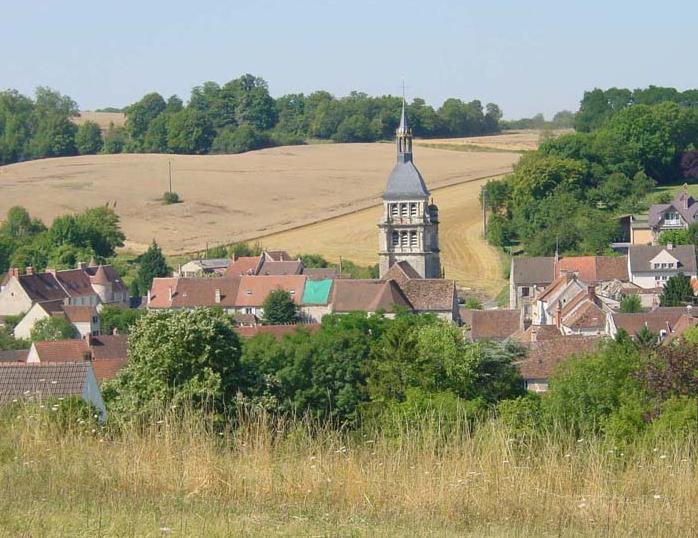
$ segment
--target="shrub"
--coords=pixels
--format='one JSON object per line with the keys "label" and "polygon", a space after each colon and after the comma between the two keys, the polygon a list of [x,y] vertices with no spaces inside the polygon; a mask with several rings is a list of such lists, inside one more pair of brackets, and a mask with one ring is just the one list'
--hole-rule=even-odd
{"label": "shrub", "polygon": [[171,191],[166,191],[163,195],[162,199],[165,205],[169,205],[178,203],[182,202],[177,192]]}

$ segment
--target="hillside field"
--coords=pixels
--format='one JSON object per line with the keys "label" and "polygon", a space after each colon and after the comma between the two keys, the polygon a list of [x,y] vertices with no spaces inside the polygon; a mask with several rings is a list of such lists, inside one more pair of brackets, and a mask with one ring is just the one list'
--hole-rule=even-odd
{"label": "hillside field", "polygon": [[[292,229],[376,206],[395,158],[394,144],[388,143],[369,144],[327,144],[273,148],[237,155],[193,156],[154,154],[143,155],[125,154],[56,158],[19,163],[0,168],[0,216],[14,205],[24,206],[34,215],[48,222],[57,215],[105,204],[115,205],[128,241],[127,248],[142,252],[154,237],[170,255],[200,250],[209,245],[262,238],[263,245],[283,247],[290,251],[317,252],[334,260],[341,255],[361,263],[376,263],[376,209],[346,217],[351,230],[340,220],[330,221],[329,227]],[[481,219],[477,200],[479,181],[508,172],[519,157],[517,153],[495,152],[461,152],[418,147],[415,153],[415,160],[442,209],[442,237],[447,274],[462,263],[461,258],[474,240],[485,249],[473,226]],[[159,198],[168,187],[168,162],[173,168],[173,189],[180,194],[183,204],[163,205]],[[280,236],[271,235],[282,231],[294,234],[287,244],[280,244]],[[437,189],[474,180],[451,192]]]}

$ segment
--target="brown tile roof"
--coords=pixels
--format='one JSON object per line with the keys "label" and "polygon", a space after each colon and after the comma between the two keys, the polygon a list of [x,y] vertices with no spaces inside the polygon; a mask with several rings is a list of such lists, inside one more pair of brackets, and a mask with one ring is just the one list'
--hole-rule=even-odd
{"label": "brown tile roof", "polygon": [[[169,277],[165,278],[154,278],[150,292],[151,299],[147,306],[151,308],[185,308],[221,306],[222,307],[236,307],[236,299],[241,279],[247,277],[223,278],[190,278]],[[216,302],[216,290],[220,291],[220,302]]]}
{"label": "brown tile roof", "polygon": [[523,378],[527,380],[541,380],[548,379],[553,373],[558,364],[574,356],[582,356],[594,351],[602,339],[598,337],[574,336],[560,336],[550,339],[530,343],[527,358],[516,364]]}
{"label": "brown tile roof", "polygon": [[593,282],[596,278],[596,271],[595,256],[581,256],[579,257],[574,257],[560,258],[555,267],[555,272],[556,276],[560,276],[563,271],[574,272],[578,273],[578,278],[586,282]]}
{"label": "brown tile roof", "polygon": [[257,275],[300,275],[303,271],[303,265],[300,260],[288,261],[272,261],[264,260],[258,271]]}
{"label": "brown tile roof", "polygon": [[616,328],[625,330],[629,335],[633,336],[646,325],[653,332],[658,333],[662,330],[671,331],[682,315],[690,313],[685,307],[660,307],[650,312],[632,313],[616,313],[612,314],[613,320]]}
{"label": "brown tile roof", "polygon": [[90,338],[90,348],[92,352],[94,360],[97,362],[102,360],[111,359],[126,360],[128,355],[128,337],[125,335],[101,335],[99,336],[94,336]]}
{"label": "brown tile roof", "polygon": [[27,358],[29,351],[27,348],[22,350],[0,350],[0,362],[25,362]]}
{"label": "brown tile roof", "polygon": [[237,313],[233,316],[235,323],[239,326],[255,326],[259,324],[257,317],[253,314]]}
{"label": "brown tile roof", "polygon": [[627,267],[627,257],[623,256],[579,256],[561,258],[555,266],[555,273],[557,277],[564,271],[576,272],[582,281],[593,284],[606,281],[619,280],[625,282],[629,281]]}
{"label": "brown tile roof", "polygon": [[244,276],[240,277],[240,282],[235,302],[235,306],[240,307],[256,307],[261,306],[269,294],[274,290],[281,289],[290,292],[296,304],[300,304],[303,292],[306,277],[302,275],[280,275],[276,276],[268,275],[259,275],[257,276]]}
{"label": "brown tile roof", "polygon": [[16,399],[35,399],[51,397],[81,396],[87,382],[88,371],[91,367],[90,363],[78,362],[57,364],[32,364],[0,363],[0,402],[10,402]]}
{"label": "brown tile roof", "polygon": [[513,280],[515,285],[527,285],[540,284],[545,285],[551,283],[555,277],[554,264],[554,257],[514,257],[512,260],[512,268]]}
{"label": "brown tile roof", "polygon": [[629,281],[627,256],[598,256],[596,264],[596,273],[598,281],[605,281],[618,280],[622,282],[626,282]]}
{"label": "brown tile roof", "polygon": [[523,344],[526,344],[537,341],[551,340],[561,336],[560,330],[554,325],[532,325],[524,330],[519,330],[511,335],[511,338]]}
{"label": "brown tile roof", "polygon": [[698,318],[692,316],[688,314],[683,314],[678,320],[673,327],[673,332],[669,335],[667,339],[662,342],[668,343],[676,338],[680,338],[685,332],[689,328],[698,325]]}
{"label": "brown tile roof", "polygon": [[320,324],[314,323],[316,324],[263,325],[259,325],[252,327],[236,327],[235,330],[241,337],[250,338],[262,334],[270,334],[278,339],[282,339],[285,335],[293,334],[300,330],[305,330],[313,333],[320,329]]}
{"label": "brown tile roof", "polygon": [[379,310],[391,313],[396,311],[396,306],[412,310],[412,306],[396,282],[392,280],[387,281],[377,280],[339,280],[334,281],[332,295],[332,312],[349,312],[356,311],[375,312]]}
{"label": "brown tile roof", "polygon": [[[565,272],[555,278],[537,297],[538,300],[545,300],[556,292],[562,290],[571,283],[575,281],[579,282],[576,274]],[[586,283],[582,283],[583,286]]]}
{"label": "brown tile roof", "polygon": [[40,274],[22,275],[18,277],[19,283],[33,302],[42,302],[60,300],[70,297],[52,273],[38,273]]}
{"label": "brown tile roof", "polygon": [[41,341],[34,342],[33,345],[39,357],[39,362],[79,362],[85,359],[86,354],[90,352],[89,348],[85,340],[81,339],[71,339],[69,340]]}
{"label": "brown tile roof", "polygon": [[500,341],[509,337],[519,329],[520,325],[520,310],[474,310],[462,309],[467,312],[470,319],[468,325],[470,328],[470,337],[472,341],[481,340],[495,340]]}
{"label": "brown tile roof", "polygon": [[318,280],[333,279],[338,278],[339,274],[338,268],[334,267],[318,268],[308,268],[304,267],[302,274],[308,277],[309,280]]}
{"label": "brown tile roof", "polygon": [[86,270],[82,269],[73,269],[75,270],[57,271],[55,274],[56,278],[69,295],[71,297],[75,297],[95,295],[95,291],[92,287],[90,277]]}
{"label": "brown tile roof", "polygon": [[87,323],[91,322],[93,316],[97,315],[96,309],[92,306],[76,306],[64,305],[62,308],[66,318],[72,323]]}
{"label": "brown tile roof", "polygon": [[92,283],[97,284],[102,284],[111,283],[113,292],[127,292],[128,290],[125,284],[114,267],[110,265],[102,265],[95,267],[88,267],[84,270],[88,275]]}
{"label": "brown tile roof", "polygon": [[409,302],[416,311],[436,311],[449,312],[454,310],[454,307],[457,302],[455,281],[442,279],[410,279],[401,285],[402,290],[407,298]]}
{"label": "brown tile roof", "polygon": [[580,330],[587,329],[603,329],[605,326],[606,316],[599,306],[592,301],[585,297],[585,301],[573,312],[569,315],[563,318],[562,323],[567,327]]}
{"label": "brown tile roof", "polygon": [[249,257],[238,257],[233,259],[225,272],[225,276],[239,276],[249,274],[256,274],[261,261],[261,256],[251,256]]}
{"label": "brown tile roof", "polygon": [[392,279],[402,285],[407,281],[411,279],[420,279],[421,275],[406,261],[399,261],[393,264],[383,276],[383,280],[387,280]]}

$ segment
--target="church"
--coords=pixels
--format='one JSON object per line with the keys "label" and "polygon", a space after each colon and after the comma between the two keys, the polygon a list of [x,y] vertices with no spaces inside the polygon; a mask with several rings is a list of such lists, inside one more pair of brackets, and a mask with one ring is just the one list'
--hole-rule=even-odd
{"label": "church", "polygon": [[413,162],[412,147],[412,134],[409,128],[403,99],[400,123],[396,131],[397,161],[388,179],[383,198],[384,211],[379,224],[379,269],[381,279],[395,263],[407,262],[421,278],[439,278],[443,276],[440,260],[438,236],[438,208],[429,201],[430,195],[423,178]]}

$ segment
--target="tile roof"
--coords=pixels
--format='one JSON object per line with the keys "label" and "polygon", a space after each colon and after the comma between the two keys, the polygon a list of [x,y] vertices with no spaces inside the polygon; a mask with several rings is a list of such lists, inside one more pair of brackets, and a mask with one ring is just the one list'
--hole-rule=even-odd
{"label": "tile roof", "polygon": [[622,329],[632,336],[646,326],[653,332],[658,333],[663,330],[671,331],[682,316],[686,314],[691,315],[691,310],[684,307],[659,307],[654,310],[649,312],[631,313],[612,313],[613,321],[617,329]]}
{"label": "tile roof", "polygon": [[307,276],[308,280],[315,280],[334,279],[339,277],[339,271],[337,267],[315,268],[310,268],[304,267],[302,274]]}
{"label": "tile roof", "polygon": [[296,261],[287,253],[289,252],[281,250],[277,251],[267,251],[263,251],[261,256],[266,259],[272,261]]}
{"label": "tile roof", "polygon": [[589,329],[602,329],[605,327],[606,317],[601,308],[591,300],[585,297],[585,301],[573,312],[569,315],[563,318],[562,323],[567,327],[580,330]]}
{"label": "tile roof", "polygon": [[75,297],[95,295],[90,276],[85,269],[73,269],[75,270],[59,271],[55,272],[55,276],[70,297]]}
{"label": "tile roof", "polygon": [[250,338],[262,334],[272,334],[275,338],[280,339],[287,335],[294,334],[298,331],[308,331],[312,333],[320,329],[320,324],[315,323],[313,324],[304,324],[272,325],[259,325],[252,327],[236,327],[235,330],[242,338]]}
{"label": "tile roof", "polygon": [[257,270],[261,263],[261,256],[251,256],[249,257],[238,257],[233,259],[230,263],[225,273],[225,276],[229,277],[239,276],[249,274],[256,274]]}
{"label": "tile roof", "polygon": [[650,261],[655,258],[658,254],[664,250],[670,255],[679,261],[679,267],[675,272],[696,273],[696,253],[694,245],[676,245],[671,248],[659,245],[631,245],[629,249],[630,267],[633,273],[644,272],[652,272],[653,270],[650,266]]}
{"label": "tile roof", "polygon": [[22,275],[18,277],[19,283],[33,302],[43,302],[67,299],[69,295],[52,273],[38,273],[40,274]]}
{"label": "tile roof", "polygon": [[[164,278],[155,278],[151,286],[149,308],[186,308],[219,306],[224,307],[236,307],[236,299],[241,279],[246,277],[222,278],[200,278],[166,277]],[[217,289],[220,293],[220,302],[216,301]]]}
{"label": "tile roof", "polygon": [[466,312],[469,319],[470,335],[471,340],[495,340],[499,341],[508,338],[518,330],[520,326],[520,310],[474,310],[462,309]]}
{"label": "tile roof", "polygon": [[532,325],[524,330],[519,330],[512,334],[511,338],[523,344],[539,341],[550,340],[562,336],[560,330],[554,325]]}
{"label": "tile roof", "polygon": [[391,313],[396,311],[396,306],[411,309],[412,306],[396,282],[392,280],[387,281],[377,280],[336,280],[333,287],[332,298],[332,312],[349,312],[356,311],[375,312],[379,310]]}
{"label": "tile roof", "polygon": [[553,281],[555,276],[554,265],[554,257],[514,257],[512,260],[512,267],[513,281],[516,286],[525,285],[541,284],[546,285]]}
{"label": "tile roof", "polygon": [[93,357],[96,362],[108,359],[114,359],[125,360],[128,355],[128,337],[125,335],[101,335],[99,336],[94,336],[90,338],[90,348],[93,354]]}
{"label": "tile roof", "polygon": [[683,191],[678,191],[673,201],[668,204],[655,204],[649,207],[648,222],[651,227],[655,227],[659,225],[667,209],[672,208],[678,212],[689,225],[694,222],[698,213],[698,206],[692,196]]}
{"label": "tile roof", "polygon": [[576,257],[565,257],[560,259],[555,266],[555,270],[556,276],[560,275],[562,271],[572,271],[578,273],[579,279],[592,284],[605,281],[618,280],[624,282],[628,282],[627,260],[627,256],[580,256]]}
{"label": "tile roof", "polygon": [[36,351],[40,362],[79,362],[85,360],[85,355],[91,352],[85,339],[71,339],[69,340],[41,341],[34,342],[32,346]]}
{"label": "tile roof", "polygon": [[400,286],[402,290],[409,302],[416,311],[453,311],[457,301],[455,281],[443,279],[418,279],[410,279]]}
{"label": "tile roof", "polygon": [[383,276],[383,280],[393,279],[401,285],[404,284],[407,280],[414,279],[420,279],[421,276],[407,261],[403,260],[393,264]]}
{"label": "tile roof", "polygon": [[0,350],[0,362],[25,362],[27,358],[29,351],[28,349],[23,349],[21,350]]}
{"label": "tile roof", "polygon": [[259,275],[300,275],[303,271],[303,265],[300,260],[288,261],[274,261],[264,260],[257,273]]}
{"label": "tile roof", "polygon": [[235,302],[235,306],[240,307],[257,307],[262,305],[269,294],[274,290],[281,289],[290,292],[293,299],[296,304],[300,304],[303,293],[306,277],[302,275],[280,275],[276,276],[268,275],[259,275],[255,276],[244,276],[240,277],[240,282]]}
{"label": "tile roof", "polygon": [[622,282],[629,282],[628,267],[628,261],[627,256],[596,256],[596,277],[599,282],[605,281],[618,280]]}
{"label": "tile roof", "polygon": [[581,356],[593,352],[602,340],[600,337],[593,337],[574,335],[570,336],[560,336],[527,344],[529,349],[527,358],[516,364],[523,378],[527,380],[541,380],[548,379],[553,373],[557,365],[574,356]]}
{"label": "tile roof", "polygon": [[32,364],[0,363],[0,402],[4,403],[19,399],[78,396],[82,395],[86,385],[91,365],[82,361],[57,364]]}
{"label": "tile roof", "polygon": [[99,284],[112,283],[112,292],[127,292],[128,290],[125,284],[120,277],[120,276],[114,267],[110,265],[100,265],[96,267],[88,267],[84,270],[90,278],[92,283]]}
{"label": "tile roof", "polygon": [[96,309],[92,306],[76,306],[64,305],[62,308],[66,318],[72,323],[88,323],[92,321],[92,317],[97,315]]}

